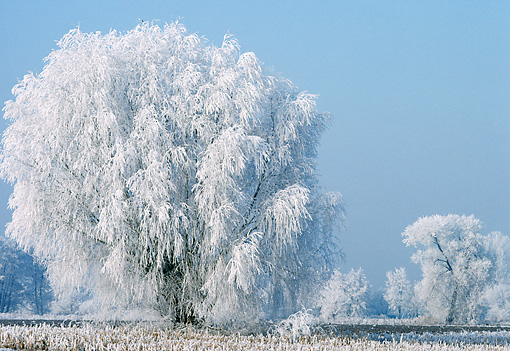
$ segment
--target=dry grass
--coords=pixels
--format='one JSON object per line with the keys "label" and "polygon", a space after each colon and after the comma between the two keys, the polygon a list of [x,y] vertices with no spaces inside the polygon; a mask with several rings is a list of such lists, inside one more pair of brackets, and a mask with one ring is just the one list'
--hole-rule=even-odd
{"label": "dry grass", "polygon": [[368,351],[397,350],[436,350],[440,351],[469,350],[509,350],[509,345],[474,344],[462,343],[449,344],[442,342],[392,341],[380,341],[316,335],[294,339],[289,337],[265,336],[222,335],[204,330],[195,330],[191,328],[175,329],[168,329],[146,325],[124,326],[115,327],[90,325],[67,327],[53,327],[44,325],[34,327],[22,326],[6,326],[0,327],[0,346],[17,350],[146,350],[160,351],[165,350],[195,351],[210,350],[295,350],[303,351],[328,350],[364,350]]}

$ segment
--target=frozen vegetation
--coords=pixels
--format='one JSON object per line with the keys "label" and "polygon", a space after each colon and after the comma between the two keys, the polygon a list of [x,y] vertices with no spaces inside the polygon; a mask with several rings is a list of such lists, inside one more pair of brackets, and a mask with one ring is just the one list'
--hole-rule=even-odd
{"label": "frozen vegetation", "polygon": [[16,100],[6,102],[4,117],[11,122],[2,139],[0,175],[15,185],[9,204],[14,213],[7,227],[7,234],[47,266],[48,276],[59,302],[81,303],[101,309],[152,308],[178,322],[230,323],[284,317],[302,305],[335,263],[334,229],[343,216],[340,193],[324,193],[317,182],[316,165],[318,139],[328,123],[328,115],[316,111],[316,96],[297,89],[292,83],[265,70],[253,53],[241,53],[237,41],[227,36],[219,48],[175,23],[162,27],[145,23],[126,33],[90,34],[73,29],[58,42],[59,48],[50,54],[40,75],[28,74],[13,90]]}
{"label": "frozen vegetation", "polygon": [[352,346],[375,350],[396,347],[418,348],[419,343],[434,342],[434,347],[449,349],[456,343],[483,343],[484,338],[506,344],[506,334],[432,335],[400,335],[397,345],[393,335],[384,336],[385,341],[338,339],[312,334],[315,327],[332,323],[358,322],[368,317],[393,318],[394,323],[451,324],[506,323],[510,318],[510,239],[500,232],[484,233],[482,223],[471,214],[421,217],[402,232],[404,244],[417,248],[411,259],[422,268],[422,280],[410,282],[403,267],[388,273],[385,291],[373,291],[361,268],[345,272],[336,269],[340,255],[335,236],[344,214],[340,193],[325,193],[319,184],[316,167],[318,143],[330,117],[316,110],[316,98],[264,68],[253,53],[242,53],[237,41],[227,36],[218,48],[176,22],[162,27],[144,22],[127,33],[84,33],[73,29],[58,42],[59,49],[51,52],[40,75],[29,74],[13,89],[15,100],[6,102],[4,117],[10,121],[1,144],[0,175],[15,186],[9,204],[14,213],[6,232],[26,253],[2,239],[0,243],[0,312],[17,312],[21,315],[70,315],[97,320],[129,319],[128,314],[143,311],[144,319],[235,328],[263,323],[276,323],[269,337],[223,336],[194,331],[139,328],[95,328],[3,327],[2,338],[5,345],[43,343],[64,349],[82,345],[94,349],[131,339],[150,348],[208,349],[208,345],[224,345],[228,349],[322,349],[335,344],[340,349]]}
{"label": "frozen vegetation", "polygon": [[486,235],[482,234],[482,223],[472,215],[468,216],[451,215],[443,216],[436,215],[422,218],[406,228],[402,234],[406,245],[418,247],[411,259],[422,267],[422,279],[414,287],[416,309],[421,314],[427,314],[439,321],[450,323],[479,323],[483,321],[498,322],[508,319],[508,283],[510,279],[509,262],[510,256],[510,238],[499,232],[493,232]]}
{"label": "frozen vegetation", "polygon": [[371,335],[358,338],[328,336],[321,333],[307,336],[277,335],[225,335],[215,330],[197,330],[190,327],[179,329],[168,329],[151,326],[125,326],[117,327],[86,325],[81,327],[52,327],[43,325],[38,327],[16,326],[0,326],[0,346],[14,349],[51,350],[191,350],[195,351],[204,350],[340,350],[442,350],[446,351],[463,350],[507,350],[510,340],[510,333],[463,333],[439,335],[420,335],[414,334],[396,335],[385,335],[383,339],[379,336]]}

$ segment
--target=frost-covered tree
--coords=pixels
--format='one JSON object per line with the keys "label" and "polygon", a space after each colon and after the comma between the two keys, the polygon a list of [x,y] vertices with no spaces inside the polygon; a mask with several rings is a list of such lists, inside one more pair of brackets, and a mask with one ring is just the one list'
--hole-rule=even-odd
{"label": "frost-covered tree", "polygon": [[20,250],[11,242],[5,239],[3,235],[0,235],[0,313],[18,312],[22,311],[40,315],[49,311],[52,294],[48,281],[46,277],[44,268],[35,262],[31,256]]}
{"label": "frost-covered tree", "polygon": [[384,298],[388,304],[389,310],[396,314],[399,319],[409,315],[413,309],[412,304],[413,297],[412,286],[407,277],[405,268],[398,268],[393,272],[388,272],[387,274],[386,289],[384,294]]}
{"label": "frost-covered tree", "polygon": [[498,283],[490,286],[485,290],[482,298],[482,302],[483,306],[487,308],[486,316],[485,319],[490,322],[506,322],[510,321],[510,285],[507,281],[507,283]]}
{"label": "frost-covered tree", "polygon": [[369,292],[369,285],[363,271],[360,267],[358,270],[351,269],[348,274],[344,274],[339,271],[335,271],[321,292],[318,303],[320,310],[320,318],[323,322],[332,323],[338,323],[347,317],[360,317],[365,313],[367,306],[367,300]]}
{"label": "frost-covered tree", "polygon": [[495,259],[494,252],[488,249],[486,243],[488,238],[480,233],[481,227],[480,221],[473,216],[464,216],[452,215],[442,216],[436,215],[421,218],[403,231],[404,241],[407,245],[422,246],[412,257],[413,261],[421,265],[422,271],[422,279],[415,287],[415,293],[429,313],[439,320],[443,320],[448,323],[477,321],[482,317],[481,298],[486,288],[495,280]]}
{"label": "frost-covered tree", "polygon": [[241,53],[236,41],[227,36],[220,47],[214,47],[176,22],[163,27],[144,23],[126,33],[88,34],[76,29],[65,35],[47,58],[45,67],[39,75],[29,74],[13,89],[15,100],[6,102],[4,117],[12,122],[4,134],[0,168],[2,177],[15,185],[9,204],[15,210],[7,233],[44,262],[57,292],[65,292],[71,287],[89,286],[105,307],[149,305],[179,321],[192,321],[201,318],[212,321],[247,319],[265,312],[297,307],[300,298],[323,272],[330,267],[334,257],[333,228],[342,215],[340,194],[321,193],[316,176],[317,144],[329,117],[316,111],[315,96],[300,91],[287,80],[273,76],[264,70],[253,53]]}
{"label": "frost-covered tree", "polygon": [[486,315],[486,319],[491,322],[497,322],[510,321],[510,238],[500,232],[491,232],[485,241],[486,249],[490,254],[493,264],[493,278],[491,283],[484,292],[482,299],[482,304],[487,310]]}
{"label": "frost-covered tree", "polygon": [[368,294],[366,306],[366,311],[365,313],[367,316],[380,317],[388,316],[388,304],[384,297],[384,291],[380,289],[376,289],[370,288]]}

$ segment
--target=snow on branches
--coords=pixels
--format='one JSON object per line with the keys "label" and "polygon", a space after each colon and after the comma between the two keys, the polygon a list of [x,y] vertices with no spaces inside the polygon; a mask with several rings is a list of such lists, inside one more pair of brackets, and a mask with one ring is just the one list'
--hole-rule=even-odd
{"label": "snow on branches", "polygon": [[424,278],[415,286],[415,293],[428,312],[438,320],[450,323],[473,323],[479,321],[483,318],[483,308],[485,298],[485,304],[492,306],[489,314],[497,315],[497,304],[492,301],[498,299],[487,292],[495,287],[502,289],[508,280],[507,258],[505,254],[509,244],[508,238],[496,232],[485,235],[481,234],[482,225],[480,221],[473,216],[450,215],[444,216],[437,215],[421,218],[413,224],[407,227],[402,234],[406,245],[421,246],[412,257],[413,261],[421,265]]}
{"label": "snow on branches", "polygon": [[[125,33],[84,33],[75,28],[60,40],[59,47],[46,58],[46,65],[39,75],[28,74],[13,90],[16,100],[6,102],[5,117],[12,122],[3,137],[0,169],[2,177],[15,184],[9,205],[15,210],[7,233],[46,263],[57,292],[81,285],[89,287],[104,306],[149,305],[179,321],[191,321],[201,318],[212,321],[234,320],[244,314],[257,315],[268,309],[296,308],[298,301],[293,294],[306,291],[306,286],[331,265],[333,224],[342,217],[340,194],[321,194],[315,175],[317,144],[329,117],[315,110],[315,96],[298,90],[287,80],[270,75],[261,66],[253,53],[241,53],[236,40],[226,37],[221,47],[215,47],[177,23],[160,26],[144,23]],[[289,298],[276,304],[266,297],[276,292]]]}

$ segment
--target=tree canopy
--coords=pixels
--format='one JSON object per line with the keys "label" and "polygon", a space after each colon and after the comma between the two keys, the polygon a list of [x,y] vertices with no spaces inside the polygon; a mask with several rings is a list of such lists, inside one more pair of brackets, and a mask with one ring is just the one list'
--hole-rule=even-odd
{"label": "tree canopy", "polygon": [[144,22],[126,33],[84,33],[77,29],[72,30],[58,42],[59,48],[46,57],[46,64],[40,75],[28,74],[12,89],[16,100],[5,103],[5,118],[12,121],[3,137],[0,169],[2,177],[15,185],[9,204],[15,211],[6,233],[48,266],[49,276],[57,293],[79,285],[88,287],[103,306],[149,306],[179,321],[190,321],[200,318],[211,321],[245,319],[297,306],[315,280],[329,268],[334,260],[333,228],[342,216],[341,196],[337,193],[323,193],[318,185],[316,171],[317,146],[329,116],[316,111],[315,96],[298,90],[290,81],[274,76],[263,69],[253,53],[240,53],[238,42],[227,36],[220,47],[209,45],[205,39],[188,33],[180,23],[173,23],[162,27]]}
{"label": "tree canopy", "polygon": [[472,215],[468,216],[450,215],[444,216],[436,215],[421,218],[413,224],[407,227],[402,234],[406,244],[421,247],[412,257],[413,261],[421,265],[423,274],[422,280],[416,285],[415,289],[417,296],[422,302],[426,310],[433,316],[448,323],[459,322],[476,322],[482,319],[483,311],[483,298],[486,290],[507,279],[507,266],[504,251],[498,248],[508,247],[508,238],[496,232],[485,235],[481,234],[482,225],[480,221]]}
{"label": "tree canopy", "polygon": [[326,323],[340,323],[347,318],[360,317],[366,312],[370,286],[362,269],[360,268],[357,270],[351,269],[348,273],[344,274],[337,270],[334,271],[331,277],[324,286],[318,297],[318,303],[320,310],[320,320]]}
{"label": "tree canopy", "polygon": [[399,318],[403,318],[405,316],[409,316],[413,309],[412,299],[413,295],[411,284],[407,278],[406,269],[402,267],[396,269],[392,272],[387,272],[386,289],[384,294],[384,298],[388,304],[388,308]]}

